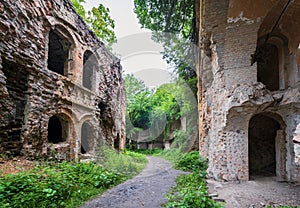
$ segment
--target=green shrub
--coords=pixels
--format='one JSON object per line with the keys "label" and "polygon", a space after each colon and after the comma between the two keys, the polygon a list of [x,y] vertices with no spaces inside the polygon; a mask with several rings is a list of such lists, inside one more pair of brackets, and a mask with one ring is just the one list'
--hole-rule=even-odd
{"label": "green shrub", "polygon": [[178,208],[176,207],[185,208],[195,207],[200,208],[221,208],[222,206],[214,201],[208,196],[207,187],[206,183],[202,176],[195,172],[187,175],[180,175],[176,180],[176,184],[167,195],[168,201],[165,207],[168,208]]}
{"label": "green shrub", "polygon": [[190,171],[193,173],[189,174],[180,175],[176,180],[176,184],[170,191],[167,195],[168,201],[164,207],[171,208],[179,207],[182,208],[198,207],[209,208],[222,208],[222,206],[209,197],[207,190],[206,178],[207,160],[200,157],[199,151],[195,151],[187,153],[183,153],[180,149],[172,148],[169,150],[164,151],[158,155],[169,160],[173,163],[175,168],[186,171]]}
{"label": "green shrub", "polygon": [[193,152],[186,153],[181,156],[176,162],[175,160],[175,168],[186,171],[197,172],[201,172],[205,177],[205,173],[207,168],[207,160],[202,158],[200,158],[200,155],[198,151],[191,151]]}

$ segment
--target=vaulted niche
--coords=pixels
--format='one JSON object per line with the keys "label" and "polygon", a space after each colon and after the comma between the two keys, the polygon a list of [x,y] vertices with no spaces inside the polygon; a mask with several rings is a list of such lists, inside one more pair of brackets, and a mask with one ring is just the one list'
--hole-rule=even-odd
{"label": "vaulted niche", "polygon": [[63,75],[67,76],[69,55],[70,55],[71,43],[65,38],[57,32],[53,30],[52,29],[49,33],[48,55],[48,69],[57,73]]}
{"label": "vaulted niche", "polygon": [[93,90],[94,82],[95,84],[94,77],[94,70],[97,65],[97,61],[94,54],[90,51],[85,51],[84,55],[83,64],[83,80],[82,82],[84,87],[90,90]]}
{"label": "vaulted niche", "polygon": [[48,142],[51,143],[55,144],[66,141],[69,133],[69,123],[62,117],[58,115],[54,115],[49,119],[48,126]]}
{"label": "vaulted niche", "polygon": [[275,91],[280,89],[279,82],[279,52],[278,47],[274,45],[269,43],[266,43],[259,48],[260,52],[260,55],[257,60],[257,78],[258,82],[262,82],[266,87],[268,89],[272,91]]}
{"label": "vaulted niche", "polygon": [[88,122],[84,122],[81,128],[81,154],[85,154],[89,152],[93,149],[94,143],[94,133],[92,125]]}

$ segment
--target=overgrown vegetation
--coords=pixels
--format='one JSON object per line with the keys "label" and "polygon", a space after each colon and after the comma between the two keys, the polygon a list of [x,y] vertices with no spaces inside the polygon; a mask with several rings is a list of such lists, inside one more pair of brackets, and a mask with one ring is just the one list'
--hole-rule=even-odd
{"label": "overgrown vegetation", "polygon": [[111,19],[109,9],[104,6],[103,4],[99,4],[98,7],[93,7],[90,11],[86,11],[83,5],[85,2],[85,0],[71,0],[72,3],[76,11],[95,33],[98,38],[102,41],[110,48],[112,44],[116,42],[116,37],[114,31],[115,24],[113,19]]}
{"label": "overgrown vegetation", "polygon": [[100,164],[107,169],[121,174],[127,177],[128,178],[130,178],[136,175],[146,166],[147,162],[145,155],[136,152],[128,151],[124,152],[126,153],[117,153],[112,149],[104,146],[99,149],[98,154],[97,160],[99,164]]}
{"label": "overgrown vegetation", "polygon": [[[143,81],[139,80],[132,75],[124,75],[125,87],[127,96],[126,127],[127,137],[134,141],[138,137],[137,133],[145,130],[149,130],[150,134],[149,140],[154,140],[159,137],[168,138],[171,133],[171,125],[183,116],[188,119],[186,137],[185,141],[189,140],[188,135],[193,135],[197,133],[197,130],[189,127],[196,127],[196,118],[195,114],[196,110],[197,102],[193,93],[186,84],[180,80],[177,80],[173,83],[166,84],[162,85],[154,91],[146,87]],[[178,138],[183,138],[181,134]],[[178,132],[173,135],[176,137]],[[181,145],[184,146],[184,145],[181,141]]]}
{"label": "overgrown vegetation", "polygon": [[222,206],[213,200],[208,194],[208,190],[207,185],[205,180],[206,178],[207,160],[200,158],[199,152],[196,151],[187,153],[183,153],[178,149],[170,149],[160,154],[163,158],[170,159],[173,163],[175,168],[187,171],[192,171],[191,174],[180,175],[176,180],[176,184],[167,195],[168,201],[165,207],[170,208],[180,207],[181,208],[197,207],[210,208],[222,208]]}
{"label": "overgrown vegetation", "polygon": [[125,154],[119,154],[106,150],[105,155],[106,161],[104,161],[104,167],[95,163],[75,163],[65,162],[61,163],[47,162],[43,162],[31,170],[2,176],[0,182],[0,208],[23,208],[64,207],[68,207],[72,208],[76,207],[88,199],[101,193],[107,189],[139,173],[146,163],[146,156],[136,153],[128,152]]}

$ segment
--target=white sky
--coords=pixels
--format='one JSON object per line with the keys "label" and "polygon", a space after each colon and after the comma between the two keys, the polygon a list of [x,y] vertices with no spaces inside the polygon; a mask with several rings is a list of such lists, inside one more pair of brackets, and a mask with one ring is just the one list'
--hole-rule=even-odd
{"label": "white sky", "polygon": [[133,0],[86,0],[85,9],[90,10],[93,6],[97,6],[101,3],[110,9],[110,17],[115,20],[115,32],[118,42],[113,48],[114,52],[120,55],[121,59],[121,63],[126,74],[127,73],[132,73],[137,77],[141,79],[150,87],[157,87],[164,83],[170,82],[172,74],[170,73],[171,69],[162,58],[161,51],[162,51],[162,47],[151,40],[151,31],[147,29],[141,29],[136,16],[133,11],[134,7]]}

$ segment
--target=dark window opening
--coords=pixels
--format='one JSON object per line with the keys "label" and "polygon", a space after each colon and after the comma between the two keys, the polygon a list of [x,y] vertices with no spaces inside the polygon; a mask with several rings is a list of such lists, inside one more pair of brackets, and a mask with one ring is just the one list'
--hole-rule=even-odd
{"label": "dark window opening", "polygon": [[100,111],[100,118],[101,120],[105,120],[105,115],[107,108],[108,107],[106,103],[102,102],[101,101],[98,105],[98,107]]}
{"label": "dark window opening", "polygon": [[114,142],[114,149],[118,151],[120,151],[120,138],[119,133],[117,133],[117,137]]}
{"label": "dark window opening", "polygon": [[52,29],[49,33],[49,42],[48,49],[49,47],[48,56],[48,69],[62,75],[66,75],[65,70],[67,67],[69,56],[69,52],[71,45],[71,44],[62,38],[55,32]]}
{"label": "dark window opening", "polygon": [[64,127],[63,123],[62,123],[60,118],[56,116],[52,116],[49,120],[48,127],[48,142],[51,143],[57,144],[58,143],[66,141],[66,133],[63,131],[65,130]]}
{"label": "dark window opening", "polygon": [[94,68],[96,64],[96,60],[92,52],[88,51],[87,50],[84,54],[83,65],[83,86],[88,89],[92,90],[94,73]]}
{"label": "dark window opening", "polygon": [[277,134],[277,132],[280,128],[280,124],[275,120],[267,116],[259,114],[255,116],[250,120],[249,127],[249,171],[250,175],[269,176],[276,176],[276,158],[275,141]]}
{"label": "dark window opening", "polygon": [[280,90],[279,89],[279,58],[278,49],[275,45],[267,43],[265,44],[259,48],[259,57],[257,57],[257,67],[258,69],[257,74],[257,78],[258,82],[262,82],[266,87],[268,89],[272,91]]}
{"label": "dark window opening", "polygon": [[81,129],[81,154],[85,154],[90,151],[92,150],[93,144],[93,129],[91,125],[87,122],[84,122]]}

